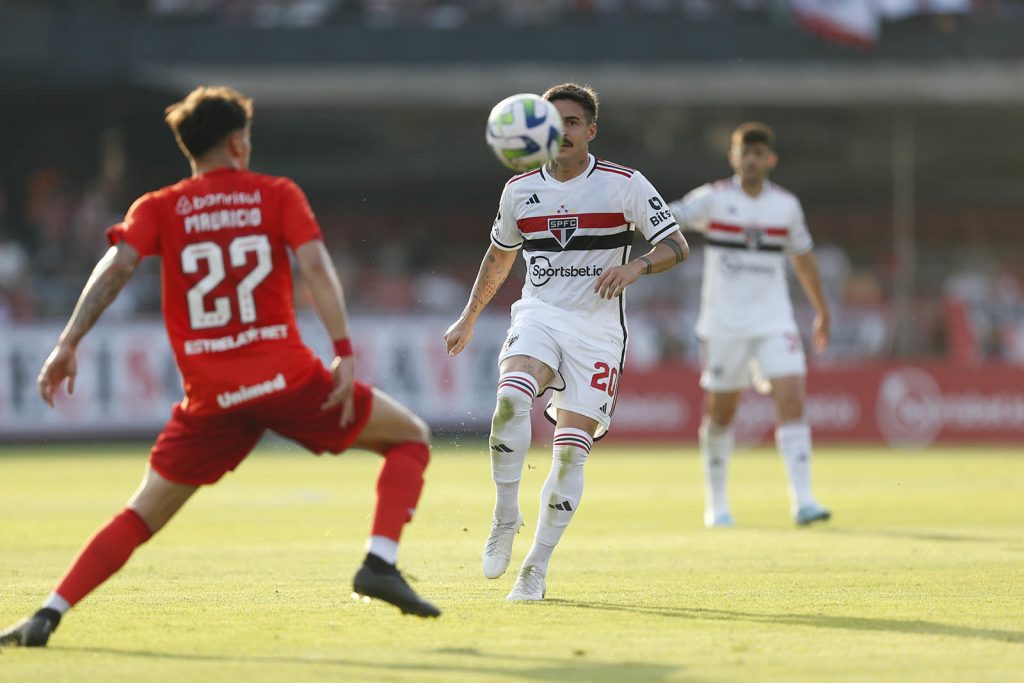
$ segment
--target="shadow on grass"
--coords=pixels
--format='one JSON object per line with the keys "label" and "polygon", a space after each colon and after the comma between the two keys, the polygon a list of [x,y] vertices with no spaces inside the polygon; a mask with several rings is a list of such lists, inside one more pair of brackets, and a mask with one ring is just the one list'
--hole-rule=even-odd
{"label": "shadow on grass", "polygon": [[677,618],[760,623],[862,631],[879,631],[925,635],[933,635],[1011,643],[1024,644],[1024,631],[1016,631],[996,629],[984,629],[925,621],[814,614],[774,614],[697,608],[655,607],[598,602],[575,601],[555,598],[544,600],[545,603],[570,607],[616,612],[627,612]]}
{"label": "shadow on grass", "polygon": [[939,532],[928,532],[904,530],[859,530],[835,528],[821,529],[826,534],[880,537],[932,542],[993,543],[1010,543],[1019,544],[1024,540],[1020,537],[992,536],[981,536],[961,534],[954,534]]}
{"label": "shadow on grass", "polygon": [[[364,674],[370,680],[373,672],[411,672],[482,676],[486,675],[514,680],[559,681],[606,681],[610,682],[635,681],[646,683],[683,682],[696,679],[680,678],[681,667],[635,662],[617,662],[590,660],[582,653],[576,653],[577,660],[549,657],[511,656],[478,651],[474,648],[444,648],[423,652],[419,663],[391,663],[384,661],[335,658],[272,656],[249,656],[229,654],[179,652],[92,647],[72,647],[50,646],[54,650],[64,652],[174,661],[322,667],[338,669],[340,674],[348,673],[361,679]],[[429,660],[435,655],[467,657],[477,660],[460,664],[436,663]]]}

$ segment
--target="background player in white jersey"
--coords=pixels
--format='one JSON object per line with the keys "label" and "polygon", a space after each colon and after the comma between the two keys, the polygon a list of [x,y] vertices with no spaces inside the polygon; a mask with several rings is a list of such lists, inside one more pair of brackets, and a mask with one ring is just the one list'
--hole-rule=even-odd
{"label": "background player in white jersey", "polygon": [[704,518],[706,526],[733,526],[726,490],[727,470],[734,442],[732,427],[741,393],[752,381],[769,383],[777,414],[776,444],[787,468],[794,521],[800,526],[829,519],[831,513],[813,498],[810,480],[811,433],[804,414],[806,363],[788,292],[785,269],[786,255],[816,313],[812,341],[815,351],[824,352],[829,340],[829,314],[801,205],[796,197],[766,179],[777,163],[772,129],[763,124],[749,121],[733,132],[729,159],[736,176],[697,188],[670,206],[681,227],[706,234],[707,247],[697,334],[703,344],[701,385],[706,391],[706,412],[698,434],[705,473],[706,504]]}
{"label": "background player in white jersey", "polygon": [[[688,257],[688,246],[662,197],[638,171],[592,157],[587,149],[597,133],[598,99],[592,88],[569,83],[552,87],[543,96],[554,104],[564,119],[565,140],[556,159],[540,168],[514,177],[504,187],[491,239],[465,310],[445,335],[449,355],[457,355],[469,344],[476,320],[506,278],[521,248],[528,267],[522,298],[512,306],[512,324],[499,359],[500,375],[489,443],[496,498],[491,530],[483,552],[483,572],[489,579],[501,576],[510,562],[512,541],[523,523],[518,500],[519,481],[531,439],[530,411],[534,398],[550,387],[554,392],[546,413],[555,423],[552,467],[541,494],[540,513],[534,540],[508,600],[540,600],[544,597],[546,572],[551,554],[579,505],[583,487],[583,466],[593,443],[610,425],[627,341],[622,292],[642,275],[666,270]],[[630,245],[636,228],[655,247],[637,260],[629,261]]]}

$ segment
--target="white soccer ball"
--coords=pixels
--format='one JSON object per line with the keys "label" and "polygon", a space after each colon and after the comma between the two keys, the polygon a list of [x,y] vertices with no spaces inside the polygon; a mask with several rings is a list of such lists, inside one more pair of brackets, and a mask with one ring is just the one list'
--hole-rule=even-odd
{"label": "white soccer ball", "polygon": [[505,166],[520,172],[535,168],[552,159],[557,155],[563,139],[563,127],[561,115],[554,104],[537,95],[525,93],[511,96],[495,105],[488,118],[486,130],[486,141],[497,157]]}

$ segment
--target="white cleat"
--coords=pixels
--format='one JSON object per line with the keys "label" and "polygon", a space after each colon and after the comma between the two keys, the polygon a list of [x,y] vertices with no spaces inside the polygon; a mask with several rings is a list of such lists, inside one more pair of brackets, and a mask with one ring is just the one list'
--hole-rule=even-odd
{"label": "white cleat", "polygon": [[514,537],[524,525],[523,519],[520,515],[515,522],[500,523],[493,519],[488,538],[485,543],[482,558],[483,573],[486,578],[495,579],[501,576],[506,570],[510,563],[512,548]]}
{"label": "white cleat", "polygon": [[522,568],[512,589],[506,598],[507,601],[541,601],[545,596],[545,574],[536,567],[532,566],[528,566]]}
{"label": "white cleat", "polygon": [[704,523],[707,528],[731,528],[735,526],[735,522],[730,512],[716,514],[714,510],[706,510],[704,514]]}

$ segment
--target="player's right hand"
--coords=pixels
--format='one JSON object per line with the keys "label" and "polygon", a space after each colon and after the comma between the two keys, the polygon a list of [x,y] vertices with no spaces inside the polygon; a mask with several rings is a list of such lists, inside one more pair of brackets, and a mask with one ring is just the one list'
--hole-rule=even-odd
{"label": "player's right hand", "polygon": [[59,344],[54,347],[44,364],[36,381],[42,398],[49,406],[54,407],[54,396],[63,382],[67,379],[67,391],[69,395],[73,395],[75,379],[77,372],[77,362],[75,349],[69,345]]}
{"label": "player's right hand", "polygon": [[354,357],[349,355],[344,357],[335,357],[331,367],[334,384],[334,388],[321,406],[321,410],[328,410],[341,404],[342,408],[339,423],[342,428],[348,427],[353,421],[355,417],[354,394]]}
{"label": "player's right hand", "polygon": [[444,336],[447,350],[449,356],[453,357],[459,354],[469,343],[473,335],[474,322],[466,317],[461,317],[449,327]]}

